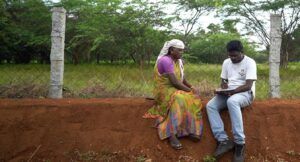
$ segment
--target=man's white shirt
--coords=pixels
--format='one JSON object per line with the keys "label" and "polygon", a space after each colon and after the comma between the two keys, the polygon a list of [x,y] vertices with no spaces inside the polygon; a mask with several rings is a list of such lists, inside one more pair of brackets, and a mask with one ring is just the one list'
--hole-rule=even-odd
{"label": "man's white shirt", "polygon": [[[257,80],[257,71],[256,62],[251,58],[245,55],[242,61],[234,64],[229,58],[225,60],[224,61],[222,67],[221,78],[229,80],[228,81],[228,88],[230,89],[234,89],[246,83],[246,80]],[[255,81],[254,81],[251,89],[253,94],[254,97],[255,95]]]}

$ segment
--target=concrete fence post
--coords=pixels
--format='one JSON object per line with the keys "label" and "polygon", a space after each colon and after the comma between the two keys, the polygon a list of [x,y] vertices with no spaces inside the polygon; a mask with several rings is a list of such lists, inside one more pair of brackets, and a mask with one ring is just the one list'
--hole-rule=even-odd
{"label": "concrete fence post", "polygon": [[270,45],[269,64],[269,80],[270,90],[269,94],[271,98],[280,98],[280,77],[279,73],[280,67],[280,58],[281,40],[282,42],[281,33],[281,16],[277,14],[271,14],[270,19],[271,20],[270,24],[271,28],[270,33]]}
{"label": "concrete fence post", "polygon": [[62,98],[63,77],[64,69],[64,51],[65,31],[66,11],[64,8],[60,7],[55,7],[51,10],[52,14],[52,20],[51,45],[51,53],[50,55],[51,67],[50,82],[48,98]]}

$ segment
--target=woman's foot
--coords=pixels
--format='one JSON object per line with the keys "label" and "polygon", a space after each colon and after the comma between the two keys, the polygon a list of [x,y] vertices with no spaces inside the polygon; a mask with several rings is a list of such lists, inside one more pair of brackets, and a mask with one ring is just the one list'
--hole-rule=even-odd
{"label": "woman's foot", "polygon": [[200,141],[201,137],[200,139],[200,136],[193,134],[191,134],[187,137],[190,137],[188,138],[194,142],[196,142]]}
{"label": "woman's foot", "polygon": [[173,135],[169,137],[169,141],[171,146],[175,149],[178,150],[182,149],[182,145],[176,136]]}

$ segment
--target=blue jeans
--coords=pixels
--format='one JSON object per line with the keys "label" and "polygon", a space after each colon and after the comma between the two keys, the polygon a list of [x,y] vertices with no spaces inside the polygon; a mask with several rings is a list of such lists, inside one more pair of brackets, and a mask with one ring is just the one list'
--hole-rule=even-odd
{"label": "blue jeans", "polygon": [[235,143],[240,144],[244,144],[245,142],[245,138],[243,126],[243,122],[241,108],[248,106],[252,103],[253,99],[252,93],[250,91],[246,91],[229,96],[217,95],[208,102],[206,106],[208,116],[210,124],[214,137],[219,141],[223,141],[228,139],[228,137],[224,129],[224,125],[219,112],[227,107],[230,116],[234,141]]}

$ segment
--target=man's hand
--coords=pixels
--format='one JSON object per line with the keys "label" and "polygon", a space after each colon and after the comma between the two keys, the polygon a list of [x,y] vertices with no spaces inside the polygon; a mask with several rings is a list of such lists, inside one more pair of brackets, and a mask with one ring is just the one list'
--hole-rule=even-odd
{"label": "man's hand", "polygon": [[223,89],[225,90],[215,90],[214,93],[217,94],[227,96],[233,96],[231,95],[235,94],[235,89],[233,90],[229,90]]}
{"label": "man's hand", "polygon": [[229,96],[231,96],[235,94],[235,90],[231,90],[233,91],[226,91],[225,90],[224,95]]}
{"label": "man's hand", "polygon": [[221,86],[222,89],[227,89],[228,88],[228,84],[227,83],[223,83],[222,81]]}
{"label": "man's hand", "polygon": [[222,89],[227,89],[228,87],[228,80],[224,79],[221,80],[221,85],[220,85]]}

